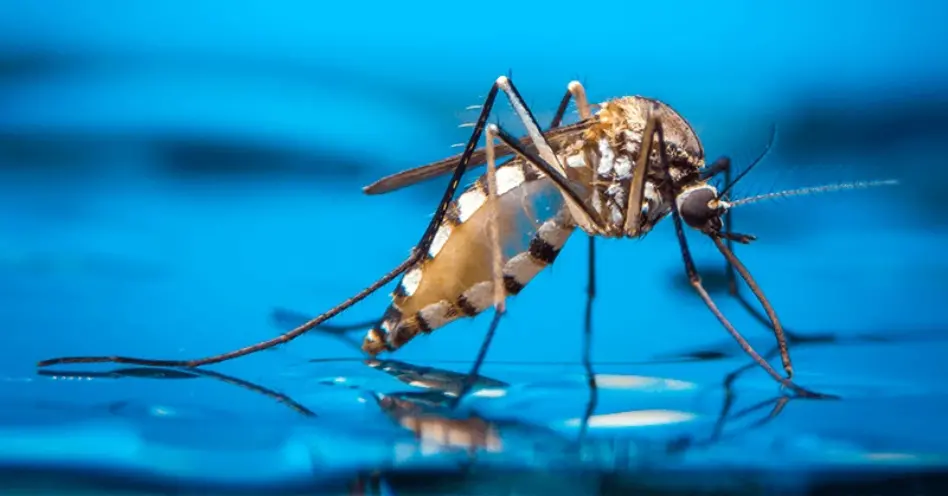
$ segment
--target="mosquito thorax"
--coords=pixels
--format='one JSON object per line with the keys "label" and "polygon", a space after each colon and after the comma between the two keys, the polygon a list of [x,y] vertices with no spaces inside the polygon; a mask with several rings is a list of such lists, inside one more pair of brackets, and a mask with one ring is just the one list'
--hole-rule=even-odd
{"label": "mosquito thorax", "polygon": [[681,217],[687,225],[706,233],[715,233],[720,232],[723,226],[721,218],[727,208],[727,204],[719,200],[717,189],[712,185],[704,183],[684,188],[676,197],[676,204]]}

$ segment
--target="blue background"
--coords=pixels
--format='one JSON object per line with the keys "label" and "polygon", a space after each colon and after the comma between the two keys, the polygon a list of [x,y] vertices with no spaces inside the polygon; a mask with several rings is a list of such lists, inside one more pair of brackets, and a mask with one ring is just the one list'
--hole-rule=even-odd
{"label": "blue background", "polygon": [[[384,196],[364,196],[359,188],[383,175],[451,155],[470,130],[457,127],[477,116],[465,106],[479,104],[496,76],[509,72],[542,123],[549,120],[570,79],[582,79],[593,102],[635,93],[665,100],[694,124],[710,160],[725,153],[743,167],[764,148],[772,122],[779,127],[773,151],[734,191],[743,196],[808,185],[895,178],[900,186],[812,196],[749,205],[734,212],[738,230],[758,235],[759,241],[738,251],[789,328],[799,332],[895,336],[897,343],[858,353],[839,348],[795,357],[799,381],[843,393],[861,388],[939,396],[948,281],[945,138],[948,134],[947,3],[938,1],[656,2],[403,2],[51,1],[0,3],[0,380],[8,382],[7,401],[26,406],[44,394],[74,404],[158,395],[215,403],[215,395],[196,386],[117,384],[91,389],[71,384],[53,386],[33,373],[36,360],[63,355],[108,354],[186,359],[215,354],[271,337],[280,331],[270,320],[275,306],[316,315],[358,291],[404,259],[426,225],[446,178]],[[735,352],[725,332],[688,287],[670,221],[643,240],[599,241],[594,353],[596,362],[635,362],[708,347]],[[556,263],[511,302],[489,360],[579,363],[585,277],[585,236],[576,234]],[[327,336],[306,336],[281,349],[214,366],[248,379],[274,379],[311,358],[358,357],[355,349]],[[412,342],[394,357],[407,362],[470,360],[475,356],[490,317],[484,314]],[[710,243],[691,232],[691,247],[731,321],[762,348],[773,339],[719,290],[722,261]],[[376,318],[387,305],[387,287],[335,320],[336,324]],[[226,392],[228,410],[269,409],[257,397]],[[724,372],[682,368],[666,374],[718,383]],[[520,132],[506,103],[499,105],[500,120]],[[928,335],[927,345],[903,344],[899,336]],[[765,375],[754,371],[754,384],[769,388]],[[940,426],[927,435],[943,440]],[[941,399],[925,408],[944,408]]]}

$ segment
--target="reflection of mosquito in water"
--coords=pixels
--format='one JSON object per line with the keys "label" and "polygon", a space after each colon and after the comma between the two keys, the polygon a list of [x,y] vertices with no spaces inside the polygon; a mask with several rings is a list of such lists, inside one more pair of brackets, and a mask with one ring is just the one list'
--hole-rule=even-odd
{"label": "reflection of mosquito in water", "polygon": [[53,371],[41,370],[37,374],[55,379],[64,378],[116,379],[129,379],[177,380],[194,379],[203,377],[216,380],[233,385],[261,394],[287,406],[301,415],[315,418],[317,414],[286,395],[260,385],[222,373],[201,369],[154,368],[148,367],[125,367],[102,372],[80,371]]}
{"label": "reflection of mosquito in water", "polygon": [[[424,388],[425,391],[405,391],[390,393],[367,391],[376,401],[380,409],[400,427],[412,432],[422,452],[435,453],[465,452],[469,457],[469,462],[473,462],[478,452],[504,452],[504,434],[516,433],[521,438],[531,438],[548,453],[550,448],[558,448],[566,454],[575,453],[579,445],[542,426],[519,420],[491,420],[473,412],[461,412],[457,410],[454,400],[469,379],[469,375],[427,366],[417,366],[400,361],[367,359],[368,366],[386,373],[408,385]],[[128,367],[101,372],[77,371],[39,371],[41,375],[57,378],[134,379],[171,380],[207,378],[233,385],[261,394],[287,406],[304,417],[315,418],[317,414],[288,395],[257,384],[222,373],[196,369]],[[735,372],[725,383],[728,399],[718,420],[716,429],[720,429],[728,420],[743,417],[764,406],[756,406],[733,417],[728,416],[734,397],[730,390],[734,377],[753,367],[752,363]],[[481,390],[507,387],[507,383],[480,375],[471,386],[473,394]],[[667,445],[667,451],[680,451],[687,447],[703,445],[708,443],[690,443],[677,439]],[[605,442],[615,449],[615,439],[579,439],[580,444]],[[783,405],[793,399],[806,397],[781,395],[771,401]],[[776,409],[768,415],[769,420],[780,413]],[[335,387],[325,383],[323,387]]]}
{"label": "reflection of mosquito in water", "polygon": [[[554,262],[567,240],[578,228],[589,236],[588,284],[583,359],[588,375],[593,378],[589,348],[591,305],[595,292],[593,241],[597,238],[642,238],[667,216],[672,219],[689,283],[731,336],[774,380],[801,394],[809,393],[792,382],[793,369],[779,319],[751,275],[734,254],[732,243],[752,243],[754,236],[732,232],[728,220],[732,208],[770,198],[892,183],[887,181],[809,188],[741,199],[731,199],[729,191],[753,166],[730,181],[731,163],[726,156],[706,165],[703,146],[688,121],[664,102],[640,96],[617,97],[592,106],[580,82],[570,82],[550,128],[544,133],[509,77],[501,76],[491,86],[463,154],[384,178],[365,189],[370,193],[383,193],[449,173],[453,174],[431,221],[407,260],[364,290],[321,315],[273,339],[222,354],[194,360],[156,360],[115,356],[54,358],[40,362],[39,367],[64,363],[112,362],[139,365],[194,367],[224,361],[281,345],[313,329],[401,275],[386,313],[367,331],[361,347],[369,355],[396,350],[419,335],[427,334],[460,318],[473,317],[493,307],[494,317],[469,375],[476,376],[505,308],[506,297],[517,295],[539,273]],[[709,237],[765,309],[778,342],[784,376],[762,359],[719,309],[704,287],[686,241],[684,224]],[[529,135],[519,141],[497,124],[486,124],[498,94],[505,95]],[[468,166],[487,164],[487,173],[455,198],[458,186]],[[572,125],[560,125],[569,101],[575,102],[581,121]],[[709,181],[722,173],[728,178],[720,190]],[[498,167],[495,159],[512,154],[512,159]],[[483,133],[487,144],[481,152],[476,149]],[[590,382],[591,396],[595,396],[595,382]]]}
{"label": "reflection of mosquito in water", "polygon": [[[598,437],[570,441],[544,427],[521,421],[496,421],[471,413],[458,412],[453,401],[470,378],[468,374],[427,366],[416,366],[398,360],[365,360],[366,365],[413,387],[426,389],[383,394],[370,390],[380,409],[402,428],[411,431],[418,444],[416,449],[424,451],[425,446],[439,453],[466,453],[468,459],[458,467],[464,470],[474,465],[479,452],[504,452],[506,440],[513,436],[534,440],[537,451],[548,454],[559,448],[564,455],[577,455],[584,446],[594,453],[611,453],[611,460],[597,460],[598,468],[608,470],[629,470],[631,464],[644,462],[641,440]],[[724,401],[710,433],[706,437],[680,436],[666,441],[659,448],[646,450],[648,454],[676,456],[689,451],[710,448],[725,440],[743,435],[776,420],[792,402],[824,400],[828,398],[778,395],[735,411],[741,394],[733,389],[735,381],[743,374],[757,367],[752,361],[732,371],[723,381]],[[134,378],[170,380],[202,377],[217,380],[262,394],[283,404],[305,417],[315,417],[316,413],[287,395],[242,379],[201,369],[155,368],[121,368],[106,372],[39,371],[40,375],[57,377]],[[944,338],[934,333],[914,336],[898,335],[867,335],[850,338],[833,335],[810,336],[790,332],[797,347],[836,345],[850,343],[888,343],[906,340],[938,340]],[[375,467],[358,473],[353,495],[384,485],[386,467]],[[711,350],[698,350],[677,355],[677,361],[705,361],[725,358],[731,353]],[[505,388],[507,383],[479,375],[471,386],[473,395],[484,389]],[[276,314],[281,325],[301,317],[279,310]],[[753,422],[743,424],[737,431],[725,432],[727,425],[756,416]],[[770,359],[780,352],[776,347],[763,356]]]}
{"label": "reflection of mosquito in water", "polygon": [[[393,462],[361,468],[353,472],[348,482],[350,495],[392,494],[392,489],[402,483],[390,479],[389,473],[398,472],[398,465],[405,465],[405,456],[444,457],[455,462],[456,471],[442,474],[449,478],[455,472],[460,478],[477,467],[482,454],[514,455],[526,449],[530,459],[541,458],[572,469],[582,466],[595,471],[611,473],[642,469],[692,450],[708,448],[724,438],[721,433],[726,423],[746,418],[770,404],[763,402],[731,415],[735,395],[730,391],[732,380],[726,382],[727,398],[711,435],[704,439],[681,437],[659,442],[644,440],[632,436],[583,438],[579,440],[565,439],[562,434],[547,427],[520,420],[495,420],[470,412],[459,412],[453,400],[470,379],[468,375],[432,367],[417,366],[399,361],[366,359],[369,366],[413,386],[426,388],[426,391],[406,391],[382,394],[374,391],[366,391],[375,399],[379,409],[399,427],[411,433],[414,440],[411,444],[399,443],[392,446]],[[315,413],[287,395],[242,379],[201,369],[155,368],[120,368],[105,372],[39,371],[45,376],[119,379],[124,378],[170,380],[201,378],[217,380],[262,394],[285,405],[306,418],[316,417]],[[742,434],[776,418],[788,402],[806,397],[781,395],[770,401],[778,405],[754,424],[740,429]],[[506,383],[480,375],[471,386],[471,395],[484,388],[505,387]],[[416,477],[407,484],[419,484],[424,487],[408,487],[407,492],[431,492],[432,481]],[[735,376],[753,367],[753,363],[735,372]]]}

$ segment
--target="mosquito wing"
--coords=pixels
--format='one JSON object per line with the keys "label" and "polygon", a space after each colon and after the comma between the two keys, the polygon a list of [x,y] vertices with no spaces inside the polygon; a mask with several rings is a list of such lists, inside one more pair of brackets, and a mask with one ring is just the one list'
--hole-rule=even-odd
{"label": "mosquito wing", "polygon": [[[387,193],[437,177],[452,172],[458,166],[462,154],[459,154],[422,166],[402,171],[386,176],[363,188],[364,193],[373,195]],[[555,128],[544,133],[554,151],[575,139],[592,123],[594,119],[589,119],[581,122]],[[478,148],[473,153],[468,165],[468,170],[484,165],[486,161],[486,153],[484,148]],[[499,144],[494,146],[497,159],[513,154],[513,150],[505,144]],[[534,149],[529,136],[525,136],[520,140],[520,144],[529,149]]]}

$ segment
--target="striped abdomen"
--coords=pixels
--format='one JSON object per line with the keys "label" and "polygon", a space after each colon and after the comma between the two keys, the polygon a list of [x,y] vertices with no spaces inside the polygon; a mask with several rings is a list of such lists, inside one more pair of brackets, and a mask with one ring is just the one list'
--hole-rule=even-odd
{"label": "striped abdomen", "polygon": [[[482,176],[452,202],[435,236],[427,257],[405,274],[393,294],[393,302],[384,315],[380,326],[369,330],[363,343],[363,350],[370,355],[399,348],[420,333],[428,333],[459,318],[475,316],[493,305],[491,261],[492,253],[488,231],[491,209],[484,208],[487,204],[486,178]],[[505,291],[507,295],[515,295],[541,271],[553,262],[575,227],[558,190],[548,178],[539,176],[519,160],[515,159],[497,168],[498,199],[497,218],[501,242]]]}

